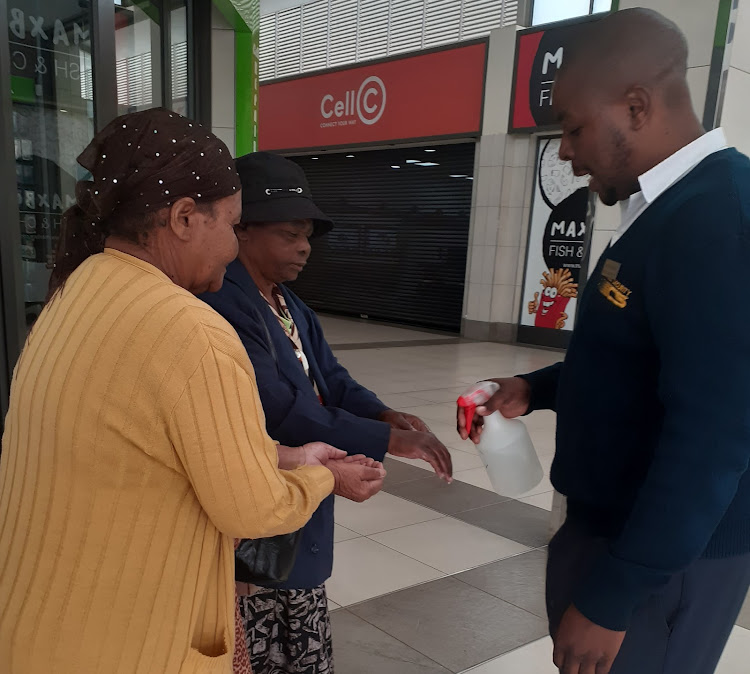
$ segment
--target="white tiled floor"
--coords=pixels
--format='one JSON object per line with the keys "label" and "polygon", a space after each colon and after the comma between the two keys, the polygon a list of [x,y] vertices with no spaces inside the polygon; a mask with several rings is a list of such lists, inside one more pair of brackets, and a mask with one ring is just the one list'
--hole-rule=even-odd
{"label": "white tiled floor", "polygon": [[335,544],[333,577],[327,582],[327,589],[330,599],[340,606],[346,606],[438,578],[446,575],[436,569],[365,537],[361,537]]}
{"label": "white tiled floor", "polygon": [[530,505],[550,511],[552,510],[554,491],[549,491],[544,493],[518,499],[519,500]]}
{"label": "white tiled floor", "polygon": [[528,548],[513,541],[449,517],[443,518],[385,532],[371,537],[375,541],[448,574],[454,574],[478,566],[526,552]]}
{"label": "white tiled floor", "polygon": [[733,631],[722,658],[716,671],[716,674],[747,674],[750,669],[750,631],[741,627],[736,626]]}
{"label": "white tiled floor", "polygon": [[361,535],[369,536],[390,530],[397,529],[445,517],[440,513],[384,492],[381,492],[362,504],[358,504],[341,498],[336,498],[336,521],[344,527]]}
{"label": "white tiled floor", "polygon": [[471,669],[466,673],[475,674],[559,674],[557,669],[552,662],[552,653],[553,647],[551,639],[548,637],[522,647],[507,654]]}
{"label": "white tiled floor", "polygon": [[[334,573],[328,584],[331,609],[338,609],[518,554],[529,548],[391,494],[381,493],[365,504],[337,501],[336,514]],[[490,343],[454,343],[386,348],[367,348],[337,351],[337,357],[361,383],[375,391],[388,406],[422,416],[439,439],[449,447],[454,463],[454,479],[486,489],[492,489],[473,443],[459,439],[455,429],[455,399],[469,385],[487,376],[509,376],[543,367],[560,359],[558,353]],[[533,642],[467,671],[473,674],[556,674],[550,638]],[[330,343],[355,344],[436,339],[439,335],[326,317],[321,318]],[[542,483],[518,500],[544,510],[551,510],[554,492],[549,481],[549,470],[554,453],[554,413],[542,412],[524,418],[546,474]],[[716,674],[749,674],[750,631],[736,627]],[[427,470],[428,466],[421,461],[403,460]]]}
{"label": "white tiled floor", "polygon": [[451,455],[454,473],[475,469],[479,469],[484,470],[484,466],[481,458],[477,453],[466,451],[462,449],[455,449],[449,446],[447,447]]}
{"label": "white tiled floor", "polygon": [[351,539],[360,537],[361,535],[342,526],[338,524],[334,524],[334,543],[342,542]]}
{"label": "white tiled floor", "polygon": [[[387,493],[381,493],[362,505],[339,499],[336,505],[335,556],[333,577],[327,585],[331,602],[345,606],[520,553],[529,549],[517,543]],[[466,343],[429,346],[343,350],[336,352],[338,358],[362,384],[372,388],[388,406],[420,416],[452,453],[455,479],[487,489],[492,489],[475,446],[469,441],[462,441],[455,429],[455,399],[469,385],[486,376],[501,376],[538,368],[556,361],[559,354],[498,344]],[[351,344],[433,339],[439,335],[324,316],[321,320],[329,343]],[[530,432],[543,449],[539,454],[543,461],[553,443],[554,414],[528,418]],[[533,492],[531,504],[551,509],[551,485],[546,480]],[[401,459],[406,463],[429,469],[423,461]]]}

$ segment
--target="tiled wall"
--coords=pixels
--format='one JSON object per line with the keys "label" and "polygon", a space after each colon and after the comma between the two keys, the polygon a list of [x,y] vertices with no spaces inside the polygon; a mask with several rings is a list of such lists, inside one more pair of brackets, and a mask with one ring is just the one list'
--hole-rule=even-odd
{"label": "tiled wall", "polygon": [[226,143],[234,156],[235,150],[235,34],[233,29],[220,12],[214,7],[212,11],[212,20],[211,43],[212,48],[211,77],[212,117],[212,131]]}
{"label": "tiled wall", "polygon": [[510,136],[506,133],[511,86],[512,66],[515,44],[515,28],[506,28],[493,31],[490,43],[484,113],[483,135],[478,146],[478,162],[475,172],[475,188],[470,239],[471,244],[467,269],[467,288],[464,309],[463,334],[470,338],[512,342],[517,316],[517,289],[522,280],[526,238],[524,232],[528,217],[528,184],[531,142],[529,136]]}

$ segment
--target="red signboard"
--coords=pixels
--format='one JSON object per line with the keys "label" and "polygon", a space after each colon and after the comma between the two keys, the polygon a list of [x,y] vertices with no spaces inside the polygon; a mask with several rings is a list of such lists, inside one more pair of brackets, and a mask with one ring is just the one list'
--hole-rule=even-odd
{"label": "red signboard", "polygon": [[261,150],[299,150],[408,139],[480,134],[486,59],[486,42],[474,44],[351,68],[262,85],[259,96],[259,146]]}

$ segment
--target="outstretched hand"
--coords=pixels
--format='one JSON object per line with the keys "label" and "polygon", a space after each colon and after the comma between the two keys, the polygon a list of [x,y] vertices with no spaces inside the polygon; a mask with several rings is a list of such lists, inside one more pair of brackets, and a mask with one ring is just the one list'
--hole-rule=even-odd
{"label": "outstretched hand", "polygon": [[393,429],[410,431],[412,430],[422,432],[430,432],[429,428],[425,422],[417,416],[407,413],[389,409],[383,412],[377,419],[389,424]]}

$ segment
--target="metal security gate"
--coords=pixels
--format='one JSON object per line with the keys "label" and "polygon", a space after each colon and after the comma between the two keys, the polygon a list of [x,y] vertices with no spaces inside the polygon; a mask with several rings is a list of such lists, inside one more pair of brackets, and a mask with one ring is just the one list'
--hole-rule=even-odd
{"label": "metal security gate", "polygon": [[460,331],[469,230],[475,143],[458,144],[301,157],[293,157],[306,171],[316,203],[335,221],[335,229],[325,236],[314,240],[310,262],[298,281],[289,286],[315,310],[456,332]]}

